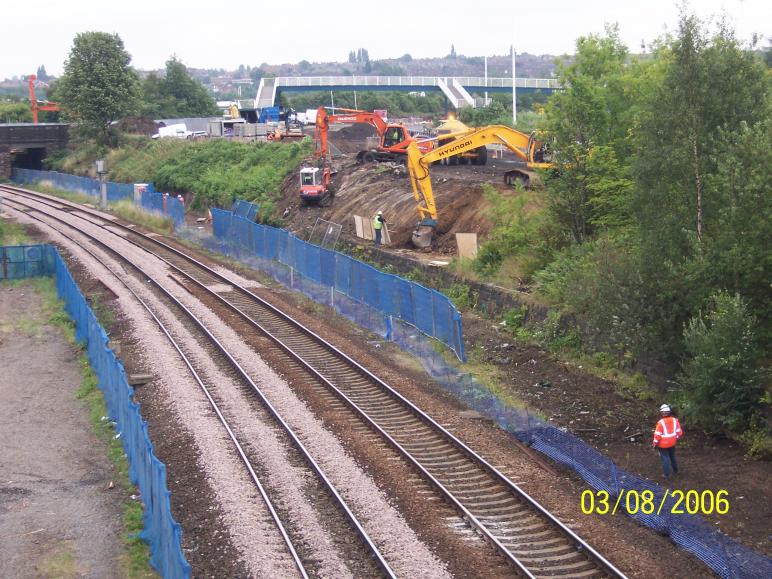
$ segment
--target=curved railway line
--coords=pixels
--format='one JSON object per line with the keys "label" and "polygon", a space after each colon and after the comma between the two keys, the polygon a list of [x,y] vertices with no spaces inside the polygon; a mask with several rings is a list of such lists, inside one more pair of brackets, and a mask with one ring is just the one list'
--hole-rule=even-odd
{"label": "curved railway line", "polygon": [[[158,283],[152,276],[92,235],[46,212],[47,217],[55,220],[64,226],[73,229],[127,264],[153,285],[156,294],[187,319],[186,328],[201,335],[210,345],[209,352],[221,356],[223,365],[230,365],[231,374],[240,379],[254,391],[261,403],[285,433],[287,437],[343,513],[363,545],[366,561],[359,571],[370,571],[365,575],[381,575],[387,577],[396,577],[385,559],[348,506],[294,432],[232,355],[191,311]],[[291,557],[299,576],[307,578],[310,570],[301,553],[294,547],[292,533],[282,521],[257,473],[259,469],[249,456],[249,452],[242,443],[218,403],[217,386],[201,377],[203,372],[196,368],[195,356],[186,352],[184,347],[171,330],[152,309],[125,281],[111,266],[85,246],[85,251],[110,272],[132,295],[147,312],[169,341],[203,392],[217,417],[224,428],[245,468],[256,487]],[[18,210],[14,205],[24,205],[27,215],[49,227],[52,225],[31,215],[29,211],[40,211],[34,207],[11,200],[5,200],[10,201],[9,206]],[[56,227],[58,233],[77,243],[76,239]]]}
{"label": "curved railway line", "polygon": [[525,577],[625,577],[610,562],[483,458],[420,409],[350,357],[266,301],[185,253],[159,240],[116,222],[103,223],[103,216],[80,205],[20,188],[1,186],[9,201],[23,205],[31,200],[48,205],[52,210],[68,211],[94,225],[122,229],[122,238],[161,258],[176,272],[273,342],[301,369],[314,376],[317,382],[349,408],[351,413],[389,444],[443,496],[473,528]]}

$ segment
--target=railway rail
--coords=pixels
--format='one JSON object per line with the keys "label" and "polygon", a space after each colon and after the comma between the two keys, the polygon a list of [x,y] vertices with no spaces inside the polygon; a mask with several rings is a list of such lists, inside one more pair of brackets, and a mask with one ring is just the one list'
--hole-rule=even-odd
{"label": "railway rail", "polygon": [[[295,433],[232,355],[217,339],[195,314],[170,293],[149,274],[106,243],[60,218],[46,212],[46,217],[76,231],[138,272],[142,278],[152,284],[158,295],[188,320],[186,327],[201,334],[231,368],[232,372],[253,390],[265,408],[284,432],[342,511],[364,547],[367,559],[371,560],[373,567],[367,575],[377,575],[394,578],[395,574],[361,524]],[[132,295],[148,313],[176,351],[207,399],[218,419],[223,426],[245,468],[258,491],[291,557],[299,576],[309,578],[309,572],[302,556],[295,547],[287,527],[281,519],[257,473],[258,469],[223,412],[218,401],[217,386],[211,382],[207,384],[196,364],[169,327],[164,323],[143,298],[138,295],[114,268],[88,248],[82,247],[87,253],[110,272]],[[29,213],[41,211],[35,207],[20,202],[16,199],[5,199],[8,208],[20,210],[18,206],[30,217],[52,228],[75,243],[80,243],[66,232]]]}
{"label": "railway rail", "polygon": [[[347,406],[352,413],[391,446],[443,496],[475,530],[525,577],[625,577],[614,565],[499,471],[441,425],[375,375],[324,339],[266,301],[185,253],[158,239],[111,220],[107,226],[120,228],[126,234],[123,238],[160,257],[173,269],[270,340],[304,370]],[[11,199],[25,197],[42,203],[69,206],[102,222],[101,215],[82,206],[27,190],[2,186]]]}

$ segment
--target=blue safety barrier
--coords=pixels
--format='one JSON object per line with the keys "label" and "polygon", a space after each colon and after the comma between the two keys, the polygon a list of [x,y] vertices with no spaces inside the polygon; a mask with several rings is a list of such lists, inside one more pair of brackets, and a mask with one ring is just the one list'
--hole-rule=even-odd
{"label": "blue safety barrier", "polygon": [[166,467],[155,455],[148,434],[147,424],[142,418],[139,405],[133,401],[133,390],[129,385],[123,365],[108,346],[108,338],[56,249],[48,244],[23,247],[0,247],[0,255],[9,256],[9,263],[22,264],[13,277],[25,277],[55,274],[58,295],[65,303],[66,310],[75,323],[76,340],[85,346],[90,364],[94,370],[104,396],[109,416],[114,421],[130,466],[129,475],[133,483],[138,486],[144,506],[144,528],[140,535],[150,546],[152,566],[166,579],[188,579],[191,574],[191,569],[183,554],[181,546],[181,528],[171,514],[170,495],[166,482]]}
{"label": "blue safety barrier", "polygon": [[[465,361],[461,316],[449,298],[441,293],[395,275],[382,272],[367,264],[344,254],[303,241],[288,231],[255,223],[230,211],[212,209],[212,225],[218,251],[242,260],[257,259],[262,261],[260,268],[269,271],[274,277],[314,298],[334,306],[337,310],[372,330],[388,337],[395,320],[401,320],[421,330],[425,335],[435,338],[449,347],[461,361]],[[269,262],[275,262],[284,267],[277,268]]]}
{"label": "blue safety barrier", "polygon": [[[14,182],[22,184],[45,181],[50,183],[55,188],[78,193],[98,198],[100,197],[100,180],[51,171],[42,171],[27,169],[14,168],[12,178]],[[133,198],[133,184],[119,183],[107,181],[107,195],[108,203]]]}
{"label": "blue safety barrier", "polygon": [[49,250],[50,246],[46,245],[28,245],[26,246],[0,246],[0,280],[5,280],[54,275],[55,270],[55,262],[52,254]]}
{"label": "blue safety barrier", "polygon": [[236,199],[232,205],[231,210],[234,214],[247,219],[254,222],[259,212],[260,205],[238,199]]}
{"label": "blue safety barrier", "polygon": [[[100,196],[100,181],[94,179],[56,172],[14,168],[12,178],[15,183],[22,184],[37,182],[49,182],[55,188],[91,196],[98,200]],[[141,206],[147,211],[171,217],[175,228],[184,224],[184,204],[175,197],[154,191],[151,183],[141,195]],[[107,202],[114,202],[126,199],[134,200],[134,184],[107,182]]]}
{"label": "blue safety barrier", "polygon": [[172,219],[175,229],[184,224],[184,204],[176,198],[168,194],[156,192],[151,189],[141,192],[141,205],[146,211],[169,217]]}

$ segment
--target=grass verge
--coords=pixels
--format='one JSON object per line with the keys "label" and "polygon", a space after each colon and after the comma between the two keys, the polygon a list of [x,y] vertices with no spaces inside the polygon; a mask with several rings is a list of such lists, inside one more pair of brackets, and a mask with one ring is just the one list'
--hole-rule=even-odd
{"label": "grass verge", "polygon": [[141,225],[149,229],[162,234],[170,234],[173,230],[173,223],[172,218],[148,212],[140,208],[129,200],[125,199],[109,205],[109,210],[124,219]]}
{"label": "grass verge", "polygon": [[21,245],[29,242],[29,237],[23,225],[12,221],[0,218],[0,245],[5,245],[10,246],[17,245]]}

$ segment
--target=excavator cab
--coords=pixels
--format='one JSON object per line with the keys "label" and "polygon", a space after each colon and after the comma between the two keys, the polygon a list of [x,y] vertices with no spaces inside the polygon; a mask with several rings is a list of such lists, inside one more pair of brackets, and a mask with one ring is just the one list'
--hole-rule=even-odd
{"label": "excavator cab", "polygon": [[403,126],[390,126],[384,134],[382,147],[387,148],[391,148],[407,140],[407,136]]}
{"label": "excavator cab", "polygon": [[301,203],[305,205],[314,204],[321,204],[331,198],[333,192],[331,183],[332,175],[332,171],[328,165],[321,167],[305,167],[300,170],[300,193]]}

